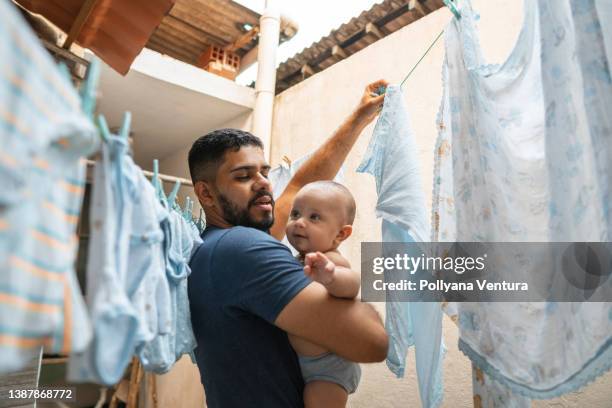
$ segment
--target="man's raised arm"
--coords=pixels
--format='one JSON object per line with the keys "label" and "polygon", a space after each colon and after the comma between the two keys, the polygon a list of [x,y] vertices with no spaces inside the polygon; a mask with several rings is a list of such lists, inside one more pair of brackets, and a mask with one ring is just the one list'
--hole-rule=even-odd
{"label": "man's raised arm", "polygon": [[284,191],[276,201],[274,213],[275,221],[269,233],[280,241],[285,235],[285,229],[294,198],[298,191],[305,185],[311,182],[322,180],[330,180],[335,177],[358,137],[366,126],[377,116],[384,99],[384,95],[376,95],[375,91],[381,86],[385,87],[389,84],[382,79],[367,86],[358,106],[341,125],[330,138],[326,140],[298,170],[291,179]]}
{"label": "man's raised arm", "polygon": [[341,299],[330,296],[322,285],[313,282],[296,295],[284,308],[275,320],[276,325],[290,334],[298,336],[321,346],[349,360],[363,363],[383,361],[387,357],[388,345],[388,338],[380,318],[374,309],[369,305],[356,300]]}

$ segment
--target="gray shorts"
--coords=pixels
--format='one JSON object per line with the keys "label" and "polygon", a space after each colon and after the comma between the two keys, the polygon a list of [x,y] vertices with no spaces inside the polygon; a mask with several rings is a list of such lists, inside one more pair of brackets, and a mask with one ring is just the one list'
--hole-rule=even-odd
{"label": "gray shorts", "polygon": [[336,383],[341,386],[350,394],[355,392],[361,376],[361,372],[359,364],[349,361],[330,352],[315,356],[306,356],[298,355],[299,361],[304,382],[307,383],[318,380]]}

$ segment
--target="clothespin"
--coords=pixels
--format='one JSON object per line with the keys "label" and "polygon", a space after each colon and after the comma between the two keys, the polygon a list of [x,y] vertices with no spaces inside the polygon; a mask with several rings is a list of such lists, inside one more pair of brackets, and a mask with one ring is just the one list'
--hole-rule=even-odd
{"label": "clothespin", "polygon": [[81,98],[82,108],[84,112],[88,117],[92,118],[96,102],[96,90],[98,85],[100,73],[100,63],[99,59],[95,58],[90,62],[87,73],[87,77],[84,84],[81,89]]}
{"label": "clothespin", "polygon": [[188,195],[185,200],[185,205],[183,210],[182,213],[183,218],[187,221],[191,220],[188,218],[189,214],[189,208],[191,199]]}
{"label": "clothespin", "polygon": [[157,196],[160,201],[166,201],[167,203],[167,199],[163,191],[159,177],[159,161],[156,159],[154,159],[153,164],[153,174],[152,183],[155,188],[155,191]]}
{"label": "clothespin", "polygon": [[124,114],[123,121],[121,127],[119,131],[119,136],[122,138],[127,140],[130,132],[131,120],[131,112],[127,111]]}
{"label": "clothespin", "polygon": [[177,180],[171,192],[168,197],[168,202],[170,209],[175,208],[176,204],[176,199],[181,183],[179,180]]}
{"label": "clothespin", "polygon": [[371,96],[378,96],[383,95],[386,91],[386,87],[381,85],[375,91],[371,93]]}
{"label": "clothespin", "polygon": [[97,123],[98,127],[101,137],[104,142],[108,142],[110,139],[111,134],[104,116],[100,114],[97,118]]}
{"label": "clothespin", "polygon": [[199,217],[197,222],[197,226],[201,234],[202,231],[203,232],[206,227],[206,223],[204,215],[204,212],[202,208],[200,208],[199,213]]}
{"label": "clothespin", "polygon": [[188,212],[187,217],[188,215],[188,221],[193,223],[193,208],[194,204],[193,200],[189,199],[188,206]]}
{"label": "clothespin", "polygon": [[461,19],[461,14],[455,2],[457,0],[443,0],[443,2],[449,9],[454,15],[457,19]]}

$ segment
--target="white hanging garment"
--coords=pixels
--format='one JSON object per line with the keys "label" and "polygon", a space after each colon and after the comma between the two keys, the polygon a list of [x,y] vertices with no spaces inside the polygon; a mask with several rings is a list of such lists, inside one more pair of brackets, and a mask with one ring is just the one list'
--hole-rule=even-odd
{"label": "white hanging garment", "polygon": [[[612,2],[604,0],[534,0],[525,2],[525,22],[516,47],[502,66],[485,65],[474,25],[476,19],[468,0],[460,1],[462,18],[451,21],[446,30],[446,58],[443,70],[445,89],[438,123],[440,130],[435,156],[432,241],[545,242],[583,241],[610,241],[612,234],[612,214],[609,209],[612,180],[612,90],[610,42]],[[460,333],[460,349],[486,374],[513,391],[532,398],[552,398],[579,388],[612,367],[612,308],[610,303],[526,303],[456,303]],[[530,271],[535,274],[556,273],[553,266]]]}

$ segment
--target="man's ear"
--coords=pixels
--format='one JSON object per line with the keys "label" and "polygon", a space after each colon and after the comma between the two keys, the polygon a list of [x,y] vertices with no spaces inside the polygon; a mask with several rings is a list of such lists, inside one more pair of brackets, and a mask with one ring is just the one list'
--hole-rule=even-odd
{"label": "man's ear", "polygon": [[194,190],[197,197],[202,207],[214,207],[215,203],[214,197],[212,191],[212,187],[210,183],[205,181],[197,181],[194,185]]}
{"label": "man's ear", "polygon": [[353,230],[351,225],[344,225],[338,233],[335,239],[338,243],[338,244],[342,242],[348,238],[352,234],[352,230]]}

